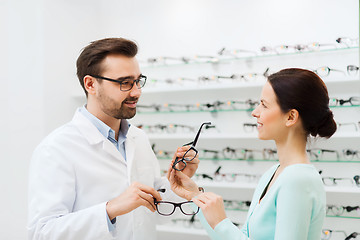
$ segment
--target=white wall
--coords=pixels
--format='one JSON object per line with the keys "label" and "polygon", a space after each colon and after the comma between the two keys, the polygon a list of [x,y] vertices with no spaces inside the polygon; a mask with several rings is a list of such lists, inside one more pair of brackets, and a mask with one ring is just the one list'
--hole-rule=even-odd
{"label": "white wall", "polygon": [[0,213],[0,239],[26,239],[27,170],[32,151],[42,138],[56,127],[70,120],[76,106],[82,103],[84,99],[74,98],[75,94],[82,93],[76,75],[75,62],[81,48],[93,40],[104,37],[121,36],[136,40],[140,47],[140,58],[159,56],[178,56],[200,54],[215,54],[221,47],[255,49],[263,45],[305,43],[313,41],[326,42],[332,41],[340,36],[355,37],[359,35],[359,2],[355,0],[319,0],[315,1],[305,0],[244,1],[230,0],[223,1],[215,0],[153,0],[108,0],[104,1],[88,0],[71,1],[67,0],[0,0],[1,57],[0,62],[1,69],[0,80],[1,87],[0,102],[2,108],[0,143],[2,165],[0,169],[2,195]]}

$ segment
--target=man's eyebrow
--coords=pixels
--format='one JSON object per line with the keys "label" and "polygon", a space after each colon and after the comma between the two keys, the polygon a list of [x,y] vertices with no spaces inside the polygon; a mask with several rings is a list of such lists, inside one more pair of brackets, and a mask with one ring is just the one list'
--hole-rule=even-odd
{"label": "man's eyebrow", "polygon": [[[133,76],[123,76],[125,77],[120,77],[115,80],[121,81],[128,80],[133,80],[136,78]],[[142,75],[141,73],[138,77],[138,78],[142,76]]]}

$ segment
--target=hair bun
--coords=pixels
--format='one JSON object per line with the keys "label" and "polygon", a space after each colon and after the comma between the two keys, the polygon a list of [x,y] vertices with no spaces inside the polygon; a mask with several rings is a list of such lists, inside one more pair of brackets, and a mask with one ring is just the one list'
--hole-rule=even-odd
{"label": "hair bun", "polygon": [[336,132],[337,128],[336,122],[335,122],[332,111],[328,108],[324,116],[321,121],[318,122],[317,126],[315,126],[311,129],[310,134],[315,137],[318,135],[321,137],[328,138],[329,138]]}

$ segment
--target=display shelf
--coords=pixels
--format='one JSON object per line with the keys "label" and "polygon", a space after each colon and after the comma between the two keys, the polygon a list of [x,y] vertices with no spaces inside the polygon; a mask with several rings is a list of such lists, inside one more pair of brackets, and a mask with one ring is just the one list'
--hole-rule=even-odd
{"label": "display shelf", "polygon": [[[162,110],[156,111],[145,111],[141,112],[139,109],[137,114],[175,114],[194,113],[204,113],[231,112],[250,112],[254,110],[254,108],[249,108],[247,109],[227,109],[207,110],[189,110],[171,111],[167,110],[165,111],[160,111]],[[348,106],[330,106],[330,108],[334,108],[338,109],[345,108],[360,108],[360,105],[352,105]]]}
{"label": "display shelf", "polygon": [[345,48],[341,48],[325,49],[313,51],[300,51],[292,52],[277,54],[276,53],[272,54],[251,54],[247,56],[239,57],[231,57],[213,56],[212,61],[200,61],[202,60],[195,61],[193,60],[186,63],[185,62],[179,63],[172,63],[166,64],[167,63],[158,64],[160,63],[154,64],[141,64],[141,68],[147,69],[148,68],[155,68],[178,67],[183,67],[191,65],[200,65],[217,64],[233,62],[240,61],[245,61],[249,59],[267,59],[283,57],[288,56],[303,56],[323,54],[338,54],[347,52],[358,51],[360,47],[347,47]]}
{"label": "display shelf", "polygon": [[349,193],[360,194],[360,187],[354,186],[325,186],[325,191],[328,193]]}
{"label": "display shelf", "polygon": [[[215,188],[232,189],[253,190],[255,190],[257,183],[231,182],[222,181],[220,182],[212,181],[208,181],[196,180],[197,184],[204,187],[209,188]],[[328,186],[324,186],[326,192],[329,193],[333,193],[354,194],[359,194],[360,192],[360,187],[354,186],[349,186],[343,187],[345,186],[338,187]]]}
{"label": "display shelf", "polygon": [[[237,134],[217,133],[204,133],[201,135],[201,139],[214,140],[239,140],[254,139],[258,139],[257,133],[247,134],[241,133]],[[165,140],[163,139],[169,140],[190,139],[194,139],[194,134],[180,134],[182,133],[176,134],[155,134],[147,133],[149,139],[154,140]],[[345,132],[336,132],[332,137],[332,139],[341,139],[356,138],[360,138],[360,131],[352,132],[347,132],[343,131]]]}
{"label": "display shelf", "polygon": [[[253,162],[277,162],[280,160],[276,159],[246,159],[222,158],[205,158],[199,157],[199,160],[202,161],[234,161]],[[360,163],[360,160],[309,160],[313,163],[339,163],[337,164],[346,163]],[[171,160],[171,158],[163,157],[156,157],[160,160]]]}
{"label": "display shelf", "polygon": [[352,219],[356,219],[360,220],[360,215],[359,217],[349,216],[343,216],[339,215],[341,216],[330,215],[326,215],[327,218],[337,218]]}

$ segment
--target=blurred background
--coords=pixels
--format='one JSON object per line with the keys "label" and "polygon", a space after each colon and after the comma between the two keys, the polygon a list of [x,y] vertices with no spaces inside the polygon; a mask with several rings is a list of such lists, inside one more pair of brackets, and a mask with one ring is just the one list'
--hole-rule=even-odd
{"label": "blurred background", "polygon": [[[333,42],[340,37],[359,38],[359,2],[355,0],[275,0],[271,1],[259,0],[195,0],[106,0],[102,1],[92,0],[0,0],[0,47],[1,53],[0,64],[1,68],[0,81],[1,85],[0,102],[1,109],[0,132],[1,163],[0,172],[1,181],[0,216],[0,239],[26,239],[27,205],[27,182],[29,161],[33,150],[46,135],[54,129],[71,120],[76,108],[84,104],[85,100],[76,75],[75,62],[82,48],[94,40],[109,37],[124,37],[136,41],[139,46],[138,58],[145,67],[147,58],[162,56],[173,56],[216,55],[221,48],[234,49],[245,49],[257,51],[263,46],[277,46],[281,44],[294,44],[315,42],[326,43]],[[168,68],[158,70],[165,72],[168,77],[172,77],[172,70]],[[142,73],[151,78],[154,70]],[[359,61],[352,64],[359,66]]]}

